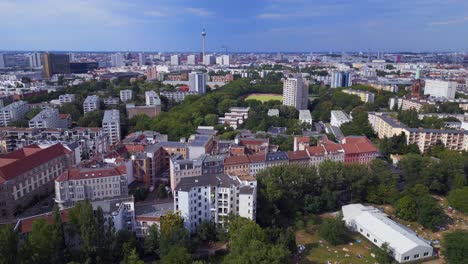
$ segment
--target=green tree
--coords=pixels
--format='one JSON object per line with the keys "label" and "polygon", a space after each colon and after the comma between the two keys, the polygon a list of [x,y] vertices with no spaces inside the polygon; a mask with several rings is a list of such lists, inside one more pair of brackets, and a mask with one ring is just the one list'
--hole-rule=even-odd
{"label": "green tree", "polygon": [[158,196],[161,199],[165,199],[167,196],[167,192],[164,184],[160,184],[158,187],[158,192],[157,190]]}
{"label": "green tree", "polygon": [[398,200],[395,206],[395,212],[398,217],[404,220],[410,221],[414,221],[417,219],[418,215],[418,207],[417,203],[413,197],[408,195],[407,195],[405,196],[404,196]]}
{"label": "green tree", "polygon": [[14,226],[10,225],[4,225],[0,227],[0,256],[2,256],[0,259],[0,264],[14,264],[18,262],[18,233],[14,230]]}
{"label": "green tree", "polygon": [[204,124],[208,126],[214,126],[218,124],[218,116],[214,114],[209,114],[204,117]]}
{"label": "green tree", "polygon": [[78,120],[78,125],[82,127],[101,127],[104,114],[104,111],[102,110],[96,110],[87,113]]}
{"label": "green tree", "polygon": [[450,264],[458,264],[465,263],[468,258],[468,231],[464,230],[457,230],[452,232],[444,234],[443,241],[442,246],[443,244],[443,254],[446,261]]}
{"label": "green tree", "polygon": [[196,236],[199,240],[204,241],[216,241],[217,239],[217,231],[216,224],[210,221],[203,221],[197,226],[196,231]]}
{"label": "green tree", "polygon": [[32,226],[32,230],[28,237],[26,242],[23,246],[23,252],[22,256],[26,258],[26,262],[44,264],[48,264],[52,258],[54,251],[54,244],[50,243],[50,235],[52,231],[52,226],[47,224],[46,219],[39,219],[34,222]]}
{"label": "green tree", "polygon": [[344,222],[341,218],[341,216],[338,216],[334,218],[325,219],[321,225],[320,226],[318,232],[320,236],[331,244],[334,245],[339,245],[345,243],[347,238],[346,233],[346,227]]}
{"label": "green tree", "polygon": [[468,187],[462,187],[464,188],[456,189],[451,191],[448,197],[449,204],[454,208],[466,214],[468,213]]}
{"label": "green tree", "polygon": [[54,253],[52,257],[52,263],[61,263],[65,262],[65,252],[67,248],[66,247],[64,229],[61,216],[61,213],[57,205],[55,205],[52,212],[53,220],[51,238],[51,242],[53,245],[54,249],[53,251]]}
{"label": "green tree", "polygon": [[139,258],[138,254],[137,253],[136,249],[134,249],[132,250],[126,254],[125,253],[124,259],[119,263],[122,264],[144,264],[145,262]]}
{"label": "green tree", "polygon": [[191,255],[185,247],[179,246],[173,246],[169,251],[162,259],[162,263],[165,264],[184,264],[191,263],[192,259]]}
{"label": "green tree", "polygon": [[160,237],[158,227],[157,225],[153,224],[148,229],[148,235],[145,237],[144,244],[145,253],[152,255],[159,255],[159,249]]}
{"label": "green tree", "polygon": [[389,264],[393,263],[393,259],[389,252],[390,251],[389,246],[389,244],[385,242],[385,243],[382,244],[381,247],[374,247],[372,250],[372,252],[375,256],[376,262],[380,264]]}
{"label": "green tree", "polygon": [[163,258],[167,254],[168,254],[171,249],[176,246],[180,246],[188,249],[190,245],[189,235],[187,230],[184,227],[184,220],[179,214],[175,213],[167,213],[161,220],[161,229],[160,250],[160,254]]}
{"label": "green tree", "polygon": [[65,103],[59,107],[59,113],[64,114],[70,114],[72,118],[73,121],[78,121],[79,119],[82,115],[80,110],[80,106],[76,103]]}

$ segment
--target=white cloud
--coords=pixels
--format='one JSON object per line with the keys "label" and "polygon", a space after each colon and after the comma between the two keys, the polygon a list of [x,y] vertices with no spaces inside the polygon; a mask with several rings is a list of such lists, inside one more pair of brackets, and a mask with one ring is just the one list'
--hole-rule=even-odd
{"label": "white cloud", "polygon": [[284,15],[283,14],[275,13],[262,13],[257,16],[257,18],[264,19],[279,19],[284,17]]}
{"label": "white cloud", "polygon": [[446,25],[452,25],[466,23],[468,22],[468,16],[465,17],[457,19],[442,21],[432,22],[431,25],[439,25],[437,26]]}
{"label": "white cloud", "polygon": [[195,8],[192,7],[184,9],[189,13],[196,15],[196,16],[205,17],[212,15],[212,12],[204,8]]}
{"label": "white cloud", "polygon": [[145,16],[156,17],[165,17],[166,15],[167,14],[160,11],[154,10],[148,10],[150,11],[145,11],[144,14]]}

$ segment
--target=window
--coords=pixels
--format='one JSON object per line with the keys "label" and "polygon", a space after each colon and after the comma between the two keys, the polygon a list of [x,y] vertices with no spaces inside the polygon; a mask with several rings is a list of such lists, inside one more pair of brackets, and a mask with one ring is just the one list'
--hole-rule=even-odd
{"label": "window", "polygon": [[428,256],[429,254],[429,252],[424,252],[424,256]]}
{"label": "window", "polygon": [[376,239],[372,240],[376,243],[377,243],[377,240]]}
{"label": "window", "polygon": [[363,230],[364,229],[360,228],[360,232],[363,232]]}
{"label": "window", "polygon": [[415,254],[414,256],[415,260],[417,258],[419,258],[419,254]]}
{"label": "window", "polygon": [[366,236],[367,234],[367,237],[371,237],[370,236],[367,232]]}
{"label": "window", "polygon": [[409,260],[409,256],[405,256],[404,259],[405,260]]}

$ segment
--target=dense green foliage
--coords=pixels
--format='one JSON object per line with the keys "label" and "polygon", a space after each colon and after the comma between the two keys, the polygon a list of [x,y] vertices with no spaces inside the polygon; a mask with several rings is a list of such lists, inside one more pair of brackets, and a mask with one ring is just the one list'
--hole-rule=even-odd
{"label": "dense green foliage", "polygon": [[441,226],[445,223],[445,214],[438,204],[436,200],[429,195],[428,187],[419,184],[410,189],[406,189],[403,197],[398,200],[395,205],[395,212],[398,217],[404,220],[411,221],[417,221],[425,227],[434,230]]}
{"label": "dense green foliage", "polygon": [[[292,165],[273,167],[257,175],[258,189],[257,221],[263,226],[283,225],[293,216],[297,213],[318,213],[335,210],[341,205],[353,202],[361,202],[370,201],[378,203],[393,201],[397,198],[396,181],[384,162],[379,160],[375,160],[368,166],[355,164],[346,166],[344,164],[327,161],[319,164],[320,177],[315,167],[306,168]],[[376,189],[382,192],[376,194]]]}
{"label": "dense green foliage", "polygon": [[392,257],[389,252],[390,252],[389,246],[390,245],[386,242],[382,244],[381,247],[374,247],[372,250],[372,252],[375,256],[377,263],[382,264],[389,264],[394,263],[394,261]]}
{"label": "dense green foliage", "polygon": [[385,137],[379,141],[379,150],[382,156],[387,158],[388,160],[390,156],[392,154],[407,154],[409,153],[420,154],[420,151],[417,145],[413,144],[407,145],[407,141],[406,136],[403,132],[402,134],[393,136],[389,138]]}
{"label": "dense green foliage", "polygon": [[459,230],[444,234],[443,245],[444,247],[443,254],[448,264],[454,264],[465,263],[468,258],[468,231],[464,230]]}
{"label": "dense green foliage", "polygon": [[450,192],[448,196],[448,200],[450,205],[454,208],[466,214],[468,214],[468,187],[462,187],[464,188],[455,189]]}
{"label": "dense green foliage", "polygon": [[350,122],[343,124],[340,128],[345,136],[352,135],[360,135],[365,136],[371,139],[376,137],[376,136],[368,120],[368,116],[366,111],[362,108],[357,108],[352,111],[353,120]]}
{"label": "dense green foliage", "polygon": [[343,220],[342,219],[342,215],[339,214],[337,217],[333,218],[326,218],[320,226],[318,231],[319,235],[332,245],[339,245],[345,243],[347,238],[347,229]]}
{"label": "dense green foliage", "polygon": [[[430,129],[440,129],[444,127],[444,122],[459,122],[459,120],[453,117],[439,118],[436,116],[426,116],[421,119],[419,119],[418,115],[418,111],[414,109],[405,110],[398,112],[397,119],[408,126],[412,128],[416,128],[420,127]],[[443,112],[446,113],[448,112]]]}

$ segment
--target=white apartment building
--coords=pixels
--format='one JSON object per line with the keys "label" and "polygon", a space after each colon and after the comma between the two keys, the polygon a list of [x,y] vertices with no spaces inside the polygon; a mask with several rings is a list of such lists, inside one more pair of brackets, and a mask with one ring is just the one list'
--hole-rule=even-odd
{"label": "white apartment building", "polygon": [[125,65],[124,62],[124,58],[123,54],[119,53],[116,53],[111,55],[111,66],[114,67],[121,67]]}
{"label": "white apartment building", "polygon": [[74,94],[61,94],[63,95],[59,95],[59,101],[60,105],[67,103],[69,103],[74,102],[76,97],[75,96]]}
{"label": "white apartment building", "polygon": [[203,58],[203,65],[213,65],[215,63],[215,59],[213,55],[205,55]]}
{"label": "white apartment building", "polygon": [[74,205],[75,202],[87,199],[90,201],[101,199],[107,199],[122,196],[126,196],[128,193],[128,183],[127,170],[125,164],[119,162],[118,165],[94,163],[90,164],[82,163],[60,174],[55,181],[55,201],[59,206],[61,208],[66,208]]}
{"label": "white apartment building", "polygon": [[198,95],[198,92],[194,92],[188,91],[190,92],[178,91],[162,91],[161,94],[161,96],[163,96],[171,100],[173,100],[176,102],[180,102],[184,101],[186,95]]}
{"label": "white apartment building", "polygon": [[34,117],[29,121],[29,128],[65,128],[67,127],[62,127],[63,123],[63,122],[60,121],[58,109],[52,108],[48,108],[43,110]]}
{"label": "white apartment building", "polygon": [[0,109],[0,126],[9,126],[10,121],[15,121],[24,119],[25,114],[29,111],[29,105],[24,101],[18,101],[10,104]]}
{"label": "white apartment building", "polygon": [[197,65],[198,63],[196,55],[188,55],[187,58],[187,64],[190,65]]}
{"label": "white apartment building", "polygon": [[342,124],[350,122],[351,120],[350,116],[343,111],[339,110],[335,110],[331,111],[331,117],[330,124],[333,126],[340,127]]}
{"label": "white apartment building", "polygon": [[230,65],[231,57],[230,55],[223,55],[216,57],[216,64],[221,65],[228,66]]}
{"label": "white apartment building", "polygon": [[445,81],[441,80],[425,80],[424,95],[427,95],[435,97],[450,99],[454,99],[455,97],[456,90],[457,86],[456,82]]}
{"label": "white apartment building", "polygon": [[124,102],[132,100],[132,90],[127,89],[125,90],[121,90],[120,93],[120,99],[123,103]]}
{"label": "white apartment building", "polygon": [[210,221],[216,224],[223,224],[225,217],[232,213],[255,221],[256,209],[256,181],[242,181],[237,177],[226,174],[209,174],[203,176],[183,178],[176,187],[174,193],[174,210],[180,214],[184,220],[185,227],[192,233],[196,230],[197,226],[204,221]]}
{"label": "white apartment building", "polygon": [[92,111],[98,110],[100,107],[100,100],[98,96],[96,95],[91,95],[87,96],[83,104],[83,106],[84,114],[85,114]]}
{"label": "white apartment building", "polygon": [[103,102],[105,103],[103,104],[107,106],[112,105],[118,105],[119,103],[119,98],[115,97],[106,97],[107,98],[104,98]]}
{"label": "white apartment building", "polygon": [[411,128],[387,115],[386,113],[374,113],[368,112],[368,118],[369,122],[377,134],[379,138],[390,137],[402,134],[403,132],[406,136],[407,144],[416,144],[422,153],[426,152],[431,146],[441,143],[447,148],[451,150],[462,151],[468,151],[468,131],[462,130],[438,129],[429,129]]}
{"label": "white apartment building", "polygon": [[369,103],[367,102],[373,103],[375,99],[375,94],[370,92],[357,90],[351,89],[348,89],[341,91],[347,94],[356,95],[359,97],[362,102]]}
{"label": "white apartment building", "polygon": [[38,68],[42,66],[41,57],[42,56],[41,53],[32,53],[28,55],[29,60],[29,64],[31,68]]}
{"label": "white apartment building", "polygon": [[191,72],[189,75],[189,90],[193,92],[196,92],[201,95],[206,93],[206,76],[204,73],[200,72]]}
{"label": "white apartment building", "polygon": [[388,243],[389,251],[390,255],[399,263],[420,261],[433,255],[433,249],[430,242],[420,237],[412,230],[392,220],[385,214],[376,208],[369,206],[364,206],[361,204],[351,204],[342,207],[343,217],[347,227],[353,231],[358,232],[368,240],[380,248],[384,243]]}
{"label": "white apartment building", "polygon": [[299,110],[299,120],[301,124],[304,123],[312,125],[313,124],[313,120],[311,114],[312,113],[308,110]]}
{"label": "white apartment building", "polygon": [[308,105],[308,86],[304,84],[302,77],[296,78],[289,78],[284,80],[283,87],[283,105],[292,106],[299,110],[307,109]]}
{"label": "white apartment building", "polygon": [[170,158],[170,184],[172,191],[179,184],[181,179],[187,177],[193,177],[202,175],[202,168],[203,158],[196,159],[192,160],[183,159],[182,154],[176,154]]}
{"label": "white apartment building", "polygon": [[102,122],[102,127],[104,131],[108,136],[110,145],[113,145],[119,142],[121,138],[120,121],[120,114],[118,110],[107,110],[104,112],[104,116]]}
{"label": "white apartment building", "polygon": [[155,91],[151,90],[152,91],[146,91],[145,94],[145,101],[147,106],[160,106],[161,104],[161,100],[157,93]]}
{"label": "white apartment building", "polygon": [[176,66],[180,65],[180,59],[179,55],[172,55],[171,58],[171,65]]}

